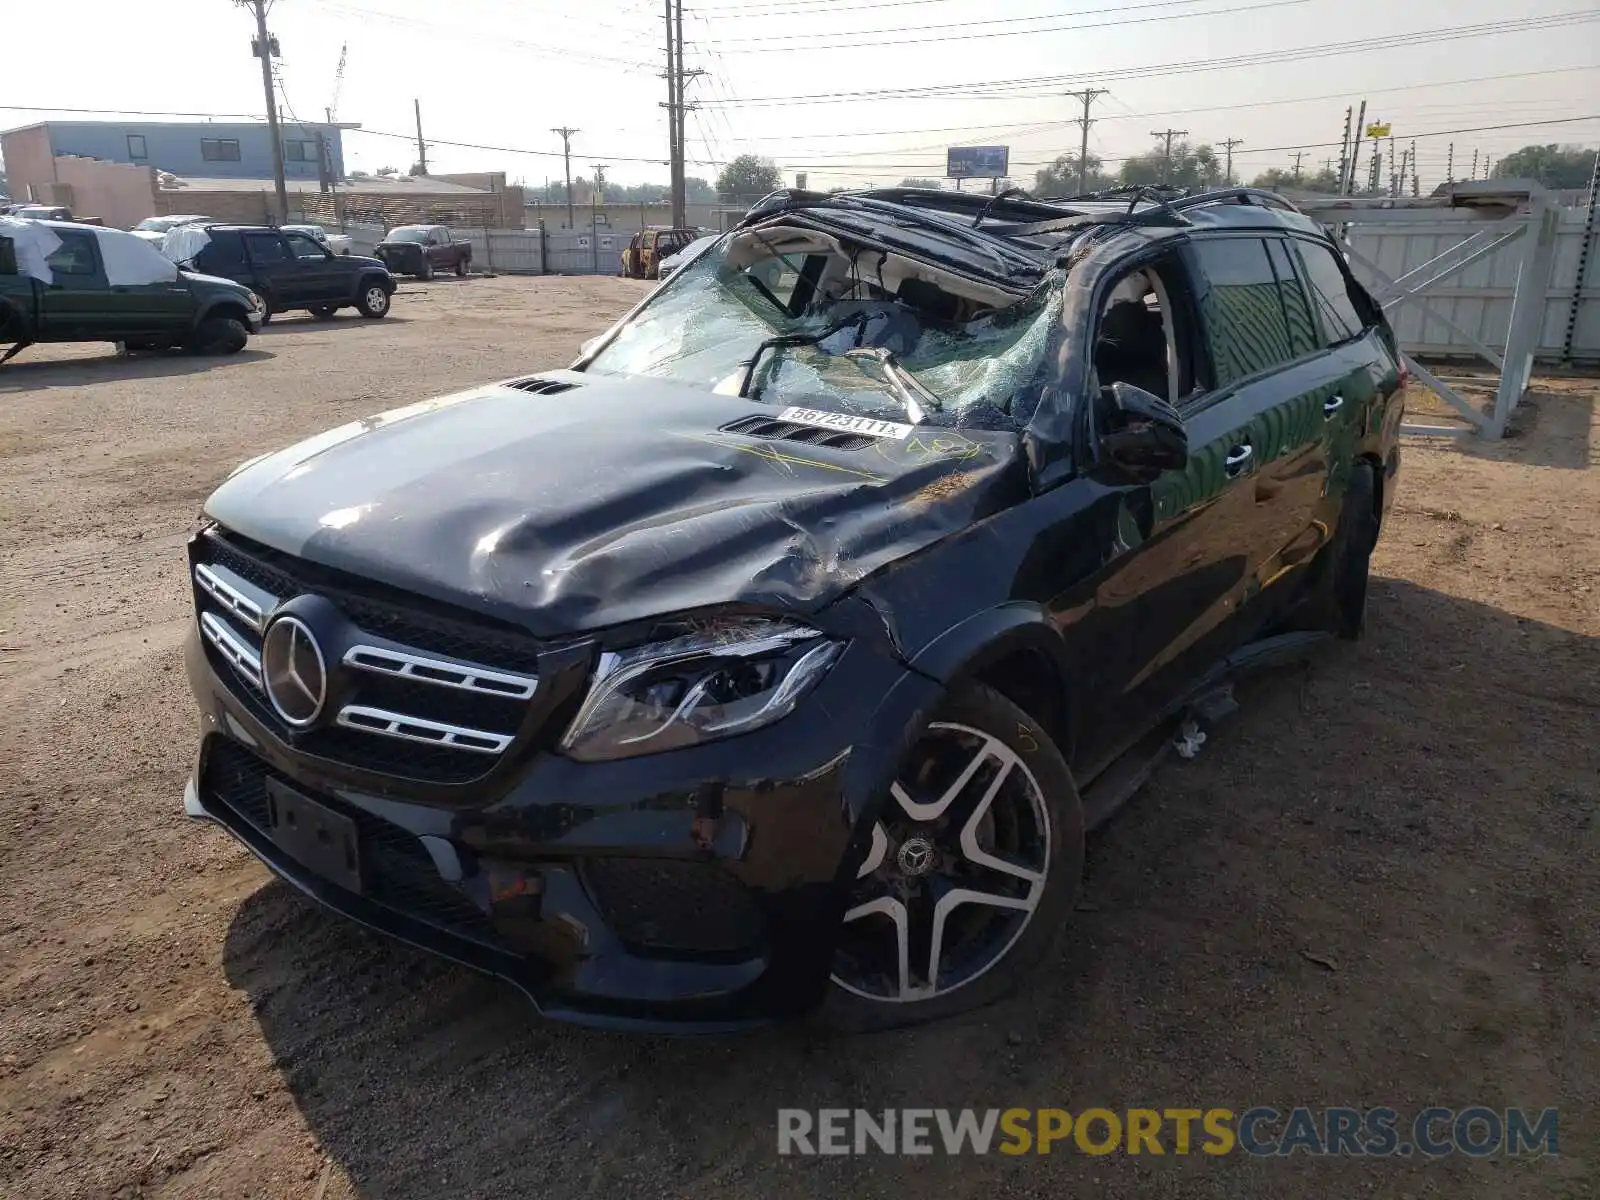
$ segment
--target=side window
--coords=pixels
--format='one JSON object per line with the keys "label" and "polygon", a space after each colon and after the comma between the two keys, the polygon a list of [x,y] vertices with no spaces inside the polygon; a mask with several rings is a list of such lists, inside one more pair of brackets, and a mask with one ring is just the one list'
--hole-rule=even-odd
{"label": "side window", "polygon": [[60,232],[61,244],[45,261],[55,275],[82,277],[96,275],[93,235],[78,233]]}
{"label": "side window", "polygon": [[203,271],[219,274],[237,273],[244,270],[246,266],[242,236],[236,232],[220,231],[211,233],[210,240],[196,256],[196,265]]}
{"label": "side window", "polygon": [[1267,243],[1270,259],[1277,279],[1279,294],[1286,316],[1292,352],[1297,356],[1308,354],[1320,347],[1305,287],[1295,268],[1293,255],[1286,241],[1280,238],[1268,238]]}
{"label": "side window", "polygon": [[1299,240],[1297,244],[1310,293],[1319,317],[1325,345],[1336,345],[1358,335],[1366,326],[1343,269],[1330,248],[1319,243]]}
{"label": "side window", "polygon": [[19,271],[14,243],[11,238],[0,237],[0,275],[17,275]]}
{"label": "side window", "polygon": [[315,240],[307,235],[298,233],[288,233],[286,237],[292,252],[298,259],[308,259],[316,261],[323,261],[325,257],[323,249]]}
{"label": "side window", "polygon": [[1183,274],[1175,258],[1166,257],[1131,271],[1116,281],[1103,301],[1095,330],[1094,357],[1095,380],[1101,388],[1121,381],[1179,405],[1196,387],[1193,358],[1189,350],[1193,336],[1191,312],[1181,283]]}
{"label": "side window", "polygon": [[146,141],[144,135],[128,134],[126,138],[129,157],[136,161],[143,161],[148,159]]}
{"label": "side window", "polygon": [[1221,387],[1295,358],[1284,311],[1264,240],[1257,238],[1209,238],[1198,240],[1192,245],[1201,270],[1199,304],[1216,374],[1216,385]]}
{"label": "side window", "polygon": [[248,247],[251,259],[258,265],[274,265],[288,261],[289,255],[282,238],[275,234],[259,233],[245,234],[245,241]]}

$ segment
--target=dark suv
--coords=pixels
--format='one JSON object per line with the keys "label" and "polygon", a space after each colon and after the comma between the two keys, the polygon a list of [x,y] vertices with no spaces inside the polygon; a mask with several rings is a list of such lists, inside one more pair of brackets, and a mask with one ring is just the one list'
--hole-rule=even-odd
{"label": "dark suv", "polygon": [[307,234],[264,226],[205,225],[209,241],[191,259],[198,271],[242,282],[263,298],[271,314],[301,308],[320,318],[330,317],[340,308],[353,307],[365,318],[378,319],[387,316],[397,284],[385,264],[376,259],[350,255],[337,255]]}
{"label": "dark suv", "polygon": [[198,620],[186,654],[203,733],[185,810],[220,824],[293,885],[346,916],[515,982],[549,1015],[612,1026],[716,1029],[814,1009],[845,1028],[879,1027],[946,1015],[995,998],[1048,952],[1075,907],[1086,831],[1130,795],[1175,735],[1225,708],[1232,675],[1362,629],[1369,555],[1394,494],[1404,375],[1392,332],[1324,230],[1273,195],[1244,189],[1178,200],[1145,194],[1059,203],[894,189],[837,195],[778,192],[593,342],[572,367],[477,388],[343,427],[243,466],[213,494],[189,557]]}

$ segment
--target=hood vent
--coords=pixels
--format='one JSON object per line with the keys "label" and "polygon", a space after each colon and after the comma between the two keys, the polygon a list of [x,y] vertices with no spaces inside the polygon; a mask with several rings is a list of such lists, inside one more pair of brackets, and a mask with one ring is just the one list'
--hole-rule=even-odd
{"label": "hood vent", "polygon": [[535,394],[552,395],[570,390],[580,385],[569,381],[532,377],[508,382],[502,386]]}
{"label": "hood vent", "polygon": [[722,431],[771,440],[784,440],[841,450],[859,450],[870,446],[881,439],[866,435],[805,425],[756,415],[740,419],[722,427]]}

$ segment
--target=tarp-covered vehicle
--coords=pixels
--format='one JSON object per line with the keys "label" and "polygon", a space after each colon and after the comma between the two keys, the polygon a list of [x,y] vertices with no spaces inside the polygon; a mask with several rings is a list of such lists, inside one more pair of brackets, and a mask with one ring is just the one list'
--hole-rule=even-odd
{"label": "tarp-covered vehicle", "polygon": [[2,363],[36,342],[110,341],[134,350],[182,347],[200,352],[233,353],[243,349],[252,333],[259,331],[264,312],[260,297],[233,281],[181,270],[152,245],[128,232],[106,228],[0,217],[0,346],[10,345],[0,358]]}
{"label": "tarp-covered vehicle", "polygon": [[1112,200],[1064,201],[898,190],[774,194],[588,346],[570,370],[533,373],[352,423],[243,466],[211,496],[190,560],[196,615],[186,657],[204,731],[185,811],[220,824],[303,891],[349,917],[516,982],[549,1015],[615,1027],[717,1029],[816,1009],[840,1027],[880,1027],[945,1016],[994,999],[1052,955],[1080,888],[1084,832],[1128,798],[1187,720],[1213,720],[1235,673],[1362,630],[1369,557],[1397,484],[1403,373],[1392,331],[1323,228],[1273,195],[1244,188],[1177,200],[1138,191]]}

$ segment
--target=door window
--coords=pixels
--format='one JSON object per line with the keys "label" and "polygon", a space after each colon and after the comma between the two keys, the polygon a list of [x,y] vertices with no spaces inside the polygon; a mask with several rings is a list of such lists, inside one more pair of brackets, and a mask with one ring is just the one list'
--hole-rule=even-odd
{"label": "door window", "polygon": [[221,275],[240,272],[246,269],[243,241],[238,232],[214,231],[210,233],[210,240],[195,258],[196,265],[203,271]]}
{"label": "door window", "polygon": [[290,248],[295,257],[303,261],[308,260],[321,263],[326,257],[322,247],[312,238],[304,234],[290,233],[286,235]]}
{"label": "door window", "polygon": [[271,266],[286,262],[289,258],[288,251],[281,237],[275,234],[258,233],[244,235],[251,259],[258,265]]}
{"label": "door window", "polygon": [[96,269],[92,235],[88,234],[57,231],[62,243],[45,261],[55,275],[84,277],[96,275]]}
{"label": "door window", "polygon": [[1344,271],[1329,247],[1311,241],[1297,241],[1309,290],[1321,323],[1324,345],[1335,345],[1357,336],[1368,323],[1363,320]]}
{"label": "door window", "polygon": [[1193,248],[1201,270],[1199,303],[1219,387],[1269,369],[1296,357],[1277,283],[1264,241],[1259,238],[1209,238],[1196,241]]}
{"label": "door window", "polygon": [[1287,243],[1281,238],[1268,238],[1267,244],[1287,322],[1292,351],[1298,356],[1308,354],[1319,348],[1320,344],[1303,282],[1294,265],[1294,256]]}

